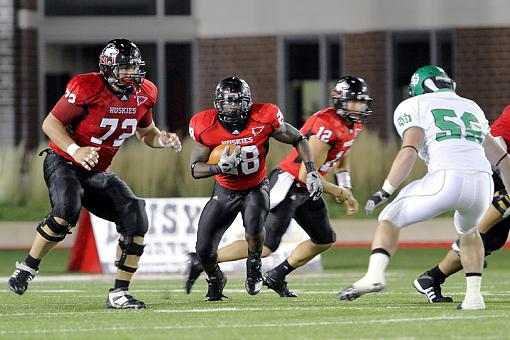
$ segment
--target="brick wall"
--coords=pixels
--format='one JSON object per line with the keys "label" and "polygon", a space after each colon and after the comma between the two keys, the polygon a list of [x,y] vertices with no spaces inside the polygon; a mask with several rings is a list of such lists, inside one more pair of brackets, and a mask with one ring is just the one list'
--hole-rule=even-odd
{"label": "brick wall", "polygon": [[0,0],[0,91],[0,147],[13,145],[15,140],[16,130],[15,97],[15,92],[13,87],[14,81],[14,62],[15,58],[14,45],[14,5],[12,0]]}
{"label": "brick wall", "polygon": [[488,119],[491,123],[501,112],[504,107],[510,103],[510,28],[476,28],[472,29],[456,29],[455,58],[455,78],[459,94],[476,101],[485,112]]}
{"label": "brick wall", "polygon": [[387,99],[386,90],[387,90],[386,47],[387,34],[384,32],[371,32],[369,33],[361,33],[345,34],[343,41],[343,66],[342,71],[343,75],[354,75],[362,77],[368,84],[371,97],[375,99],[372,104],[373,115],[369,118],[367,125],[368,129],[373,130],[378,130],[381,136],[387,136],[388,132],[386,128],[387,115],[391,115],[393,112],[387,112]]}
{"label": "brick wall", "polygon": [[228,76],[236,75],[247,81],[250,86],[254,100],[258,102],[271,102],[276,103],[277,99],[277,39],[273,37],[246,37],[242,38],[198,39],[198,91],[197,96],[199,104],[198,110],[212,108],[212,102],[214,98],[214,90],[218,82]]}

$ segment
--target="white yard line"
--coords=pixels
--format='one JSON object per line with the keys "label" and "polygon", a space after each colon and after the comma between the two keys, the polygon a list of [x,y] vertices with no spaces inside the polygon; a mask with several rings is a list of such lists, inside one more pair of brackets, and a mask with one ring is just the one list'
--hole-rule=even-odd
{"label": "white yard line", "polygon": [[471,315],[463,314],[465,315],[415,318],[380,319],[376,320],[372,319],[364,320],[342,320],[334,321],[312,322],[283,323],[235,324],[199,325],[195,324],[183,325],[153,326],[147,326],[139,325],[135,327],[130,327],[125,325],[117,327],[75,328],[49,329],[39,328],[32,330],[24,330],[0,331],[0,335],[22,334],[51,334],[74,333],[105,332],[118,331],[122,332],[129,331],[152,330],[190,329],[230,329],[237,328],[242,329],[253,328],[257,329],[264,328],[303,327],[332,326],[347,325],[374,324],[393,324],[415,322],[428,322],[452,320],[476,320],[492,318],[504,318],[500,315]]}

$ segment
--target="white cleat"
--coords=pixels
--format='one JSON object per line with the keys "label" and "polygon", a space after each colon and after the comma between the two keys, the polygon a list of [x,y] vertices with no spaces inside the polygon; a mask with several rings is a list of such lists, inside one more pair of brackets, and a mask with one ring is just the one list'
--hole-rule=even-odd
{"label": "white cleat", "polygon": [[457,307],[457,309],[462,310],[483,310],[486,308],[485,305],[482,295],[477,295],[479,296],[465,297],[465,298],[462,303],[460,303]]}
{"label": "white cleat", "polygon": [[347,287],[342,290],[337,294],[337,298],[341,300],[353,301],[363,295],[369,293],[381,292],[385,288],[385,284],[381,283],[372,283],[367,285],[362,285],[358,284],[357,286],[352,285]]}

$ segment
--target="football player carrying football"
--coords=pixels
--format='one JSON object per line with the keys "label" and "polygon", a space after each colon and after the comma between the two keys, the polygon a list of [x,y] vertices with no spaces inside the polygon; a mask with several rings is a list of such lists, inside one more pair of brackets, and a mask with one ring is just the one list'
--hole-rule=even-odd
{"label": "football player carrying football", "polygon": [[[197,143],[191,154],[191,173],[194,178],[202,178],[215,176],[216,181],[211,198],[203,209],[199,220],[198,227],[195,259],[207,274],[208,291],[206,295],[206,301],[219,301],[224,297],[222,292],[227,280],[218,265],[217,256],[217,247],[223,235],[240,211],[242,216],[247,244],[246,278],[245,287],[248,293],[252,295],[258,294],[262,286],[261,257],[264,240],[264,222],[269,211],[269,182],[266,177],[266,156],[269,144],[269,138],[272,137],[281,142],[294,145],[302,160],[304,169],[303,181],[308,189],[307,195],[314,200],[320,199],[323,190],[319,174],[315,168],[310,146],[306,138],[296,129],[284,121],[283,115],[276,105],[267,103],[253,103],[249,86],[245,81],[237,77],[228,77],[219,82],[215,92],[214,109],[205,110],[194,115],[190,122],[190,134]],[[212,150],[220,144],[233,144],[237,146],[231,154],[225,149],[217,164],[207,164]]]}
{"label": "football player carrying football", "polygon": [[[501,179],[498,170],[493,174],[494,186],[494,195],[492,199],[492,203],[479,223],[477,227],[484,245],[485,256],[489,255],[503,246],[508,238],[510,229],[510,219],[508,219],[510,204],[510,198]],[[459,255],[459,242],[452,243],[452,248],[440,263],[418,277],[413,284],[417,291],[425,295],[429,303],[453,302],[451,297],[442,295],[441,286],[449,276],[454,274],[462,269],[462,265]],[[510,106],[506,106],[499,118],[491,125],[491,133],[504,149],[508,151],[510,144]]]}
{"label": "football player carrying football", "polygon": [[[293,217],[311,238],[299,244],[284,262],[267,272],[263,278],[263,284],[274,290],[282,297],[292,297],[297,296],[288,290],[285,278],[287,274],[307,263],[317,255],[330,248],[337,238],[330,224],[327,208],[323,199],[311,200],[303,184],[305,174],[300,155],[294,149],[269,176],[271,209],[265,222],[266,236],[262,254],[263,258],[276,251]],[[368,116],[371,112],[369,108],[370,98],[367,85],[362,78],[347,76],[340,79],[332,90],[331,95],[333,106],[321,110],[310,116],[300,130],[307,138],[311,146],[316,166],[319,170],[324,190],[341,202],[346,202],[348,213],[353,214],[358,210],[358,204],[350,192],[351,188],[350,167],[347,155]],[[248,243],[240,239],[218,250],[219,263],[245,258],[248,254]],[[191,253],[189,267],[184,287],[188,293],[197,277],[202,271],[195,254]],[[322,176],[331,171],[335,172],[336,185],[325,180]]]}
{"label": "football player carrying football", "polygon": [[500,167],[502,178],[506,188],[510,186],[510,158],[489,133],[488,123],[482,110],[475,102],[455,94],[455,83],[444,70],[436,66],[429,65],[420,68],[412,75],[409,88],[410,97],[399,104],[394,113],[394,124],[402,140],[402,146],[395,158],[383,186],[369,198],[365,207],[367,214],[389,199],[399,185],[409,176],[418,156],[428,164],[428,173],[422,178],[411,183],[402,189],[395,199],[381,212],[372,245],[372,249],[367,272],[362,278],[340,292],[337,297],[342,300],[353,300],[365,294],[380,291],[385,288],[385,270],[396,248],[400,229],[420,221],[426,220],[448,211],[454,211],[454,225],[460,237],[460,258],[466,274],[466,295],[457,308],[470,310],[485,309],[485,303],[480,291],[483,261],[483,244],[476,227],[490,204],[493,191],[491,163]]}
{"label": "football player carrying football", "polygon": [[21,295],[26,291],[28,284],[36,275],[41,260],[56,244],[64,239],[77,222],[82,205],[97,216],[115,222],[120,235],[117,251],[116,272],[114,288],[110,289],[106,304],[106,308],[144,308],[145,304],[130,295],[128,289],[133,274],[137,269],[139,260],[144,250],[144,236],[149,229],[144,200],[136,197],[129,187],[108,168],[113,158],[126,139],[134,135],[150,148],[169,148],[180,152],[181,144],[176,134],[158,130],[153,121],[152,109],[156,102],[157,87],[145,77],[144,62],[137,46],[127,39],[116,39],[107,43],[99,57],[99,73],[80,74],[71,79],[64,94],[44,120],[42,128],[51,141],[44,163],[44,178],[48,188],[52,210],[38,226],[35,240],[25,261],[16,264],[16,269],[8,283],[10,290]]}

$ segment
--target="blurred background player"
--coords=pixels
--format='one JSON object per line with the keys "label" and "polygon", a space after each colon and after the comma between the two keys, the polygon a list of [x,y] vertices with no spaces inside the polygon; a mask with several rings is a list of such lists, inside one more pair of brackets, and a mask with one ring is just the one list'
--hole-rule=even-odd
{"label": "blurred background player", "polygon": [[[204,208],[199,219],[196,248],[197,260],[208,275],[208,291],[206,297],[207,302],[222,300],[226,278],[218,265],[217,248],[223,234],[240,212],[243,220],[248,251],[246,266],[247,270],[245,288],[249,294],[256,295],[262,287],[261,258],[264,241],[264,222],[269,211],[269,184],[265,174],[269,138],[272,137],[283,143],[293,144],[304,163],[306,173],[303,178],[309,191],[308,195],[314,200],[320,199],[323,190],[319,174],[315,169],[310,145],[304,136],[296,129],[285,122],[282,114],[276,105],[267,103],[253,103],[249,86],[245,81],[237,77],[230,77],[222,80],[216,87],[214,105],[215,109],[205,110],[194,115],[190,123],[190,134],[197,143],[191,154],[191,173],[194,178],[202,178],[214,176],[216,180],[211,198]],[[217,164],[207,164],[211,151],[220,144],[233,144],[237,146],[231,155],[224,152]]]}
{"label": "blurred background player", "polygon": [[[478,225],[478,230],[483,241],[485,256],[489,255],[503,246],[507,240],[510,228],[510,221],[507,217],[509,212],[510,202],[510,198],[504,186],[497,169],[494,169],[493,179],[494,181],[494,195],[492,201],[484,216]],[[458,242],[452,243],[452,248],[445,257],[439,264],[422,274],[414,281],[413,285],[420,293],[424,294],[430,303],[447,302],[453,302],[452,298],[447,296],[443,296],[441,290],[441,284],[445,282],[446,278],[462,269],[462,265],[459,255],[459,247]],[[510,106],[507,106],[501,115],[491,126],[491,134],[500,144],[504,150],[508,150],[508,145],[510,145]]]}
{"label": "blurred background player", "polygon": [[125,140],[135,134],[147,146],[155,148],[168,147],[180,152],[181,144],[176,134],[160,131],[153,122],[152,109],[156,102],[157,87],[145,77],[144,62],[137,46],[127,39],[116,39],[107,43],[99,57],[100,73],[78,74],[68,83],[65,93],[44,120],[42,128],[51,141],[44,163],[44,178],[48,188],[52,209],[50,213],[37,227],[37,234],[29,253],[23,263],[16,263],[16,269],[8,282],[9,289],[20,295],[26,291],[28,284],[36,275],[40,262],[47,253],[70,233],[70,229],[76,225],[82,205],[97,216],[115,222],[120,235],[115,264],[118,268],[115,278],[114,288],[110,289],[106,304],[106,308],[144,308],[145,304],[131,296],[128,291],[131,278],[137,269],[139,260],[144,250],[144,239],[148,226],[144,200],[136,197],[129,187],[108,168],[113,158]]}
{"label": "blurred background player", "polygon": [[[317,255],[330,248],[337,238],[330,224],[327,207],[323,199],[315,200],[311,199],[303,184],[306,178],[306,172],[300,156],[294,149],[269,175],[271,209],[265,223],[266,236],[262,254],[263,258],[268,256],[278,248],[292,218],[294,218],[311,238],[302,242],[297,246],[286,260],[266,273],[263,278],[263,283],[283,297],[295,297],[296,295],[288,290],[285,277],[294,270],[306,264]],[[321,110],[310,116],[300,130],[307,138],[311,146],[316,167],[319,171],[325,192],[330,194],[340,202],[346,202],[348,214],[354,214],[358,208],[358,203],[350,193],[352,189],[348,153],[370,112],[369,108],[370,98],[367,85],[363,79],[352,76],[347,76],[340,79],[332,90],[331,95],[333,106]],[[238,240],[218,250],[218,262],[224,262],[242,259],[248,257],[248,243],[244,240]],[[185,280],[185,289],[188,294],[193,284],[203,270],[202,269],[195,253],[190,253],[190,261]],[[326,180],[323,176],[331,170],[335,170],[336,185]]]}
{"label": "blurred background player", "polygon": [[458,309],[485,309],[485,304],[480,290],[483,260],[483,245],[476,227],[490,204],[493,191],[491,163],[501,167],[506,188],[510,183],[510,158],[489,133],[488,123],[482,110],[475,102],[458,96],[455,92],[455,82],[438,66],[425,66],[418,69],[411,77],[409,94],[412,98],[403,101],[394,111],[394,124],[403,141],[402,146],[394,161],[382,188],[371,196],[366,205],[366,211],[369,215],[374,208],[387,200],[396,189],[409,175],[419,155],[428,164],[428,173],[422,178],[413,182],[402,189],[397,197],[381,212],[374,238],[367,273],[362,278],[340,292],[337,296],[342,300],[353,300],[367,293],[382,291],[385,287],[385,270],[396,248],[400,229],[414,223],[428,219],[448,211],[455,210],[454,223],[460,238],[460,257],[466,274],[467,288],[464,300],[458,305]]}

